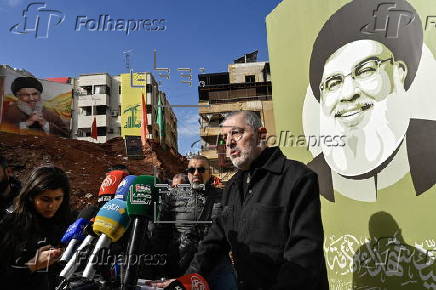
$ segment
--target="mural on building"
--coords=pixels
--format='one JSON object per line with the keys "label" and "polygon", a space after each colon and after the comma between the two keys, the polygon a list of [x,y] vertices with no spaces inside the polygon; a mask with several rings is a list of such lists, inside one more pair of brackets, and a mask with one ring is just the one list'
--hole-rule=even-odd
{"label": "mural on building", "polygon": [[[272,80],[274,84],[273,100],[277,131],[289,131],[306,136],[320,136],[323,141],[306,147],[287,146],[282,148],[289,157],[304,162],[318,174],[325,232],[325,253],[331,289],[435,289],[436,281],[434,259],[436,233],[429,231],[427,226],[436,216],[433,206],[436,202],[436,97],[435,82],[431,78],[436,68],[435,54],[436,50],[436,28],[426,24],[429,16],[436,15],[436,8],[430,0],[394,0],[390,1],[372,0],[357,0],[297,1],[285,0],[267,17],[268,37]],[[331,142],[336,136],[343,136],[341,145]],[[309,22],[303,10],[312,13]]]}

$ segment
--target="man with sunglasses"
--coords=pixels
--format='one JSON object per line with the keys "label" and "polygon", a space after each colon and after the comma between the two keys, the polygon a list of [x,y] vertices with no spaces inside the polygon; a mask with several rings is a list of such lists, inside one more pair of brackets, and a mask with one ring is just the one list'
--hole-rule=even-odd
{"label": "man with sunglasses", "polygon": [[222,190],[213,186],[211,177],[209,160],[205,157],[200,155],[194,155],[189,161],[186,171],[189,182],[188,186],[184,185],[180,185],[171,189],[169,194],[164,197],[161,209],[161,220],[167,222],[166,224],[158,224],[154,233],[153,239],[160,249],[168,252],[168,264],[164,274],[166,276],[181,276],[187,269],[197,249],[199,243],[206,235],[214,219],[221,213],[222,209],[221,204]]}
{"label": "man with sunglasses", "polygon": [[[436,141],[429,132],[436,132],[436,125],[434,121],[416,119],[411,116],[413,98],[408,92],[416,75],[421,57],[423,42],[422,24],[416,10],[405,0],[395,0],[388,3],[381,0],[370,1],[362,0],[354,0],[336,11],[323,26],[314,44],[310,62],[310,85],[313,93],[320,106],[320,136],[345,136],[344,146],[329,146],[327,142],[321,143],[322,153],[317,156],[308,164],[319,176],[321,194],[329,201],[335,201],[333,188],[348,198],[359,201],[372,202],[377,201],[377,191],[395,184],[410,172],[417,196],[422,194],[436,183],[436,175],[430,173],[436,171]],[[386,23],[382,21],[384,15],[381,11],[387,7],[396,13],[402,11],[405,17],[396,19],[392,16]],[[410,23],[403,22],[409,16]]]}
{"label": "man with sunglasses", "polygon": [[8,106],[6,111],[4,114],[2,122],[16,127],[21,130],[32,130],[47,134],[52,134],[67,137],[69,136],[69,131],[66,125],[57,113],[45,107],[41,99],[41,95],[43,91],[43,87],[40,81],[33,77],[18,77],[11,83],[11,91],[17,98],[16,102]]}

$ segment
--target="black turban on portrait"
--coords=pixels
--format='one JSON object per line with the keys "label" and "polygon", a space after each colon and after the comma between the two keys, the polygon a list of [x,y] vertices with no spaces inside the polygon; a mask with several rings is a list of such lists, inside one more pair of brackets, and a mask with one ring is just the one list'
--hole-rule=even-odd
{"label": "black turban on portrait", "polygon": [[310,68],[309,73],[310,85],[314,95],[319,102],[320,96],[319,84],[322,78],[325,63],[333,53],[348,43],[360,40],[373,40],[383,44],[392,52],[395,60],[402,60],[407,64],[408,72],[404,84],[405,90],[408,90],[415,77],[422,53],[423,35],[422,23],[419,16],[414,8],[405,0],[355,0],[348,3],[335,12],[324,25],[318,34],[318,36],[314,43],[310,61]]}
{"label": "black turban on portrait", "polygon": [[43,91],[43,87],[40,81],[33,77],[18,77],[12,82],[11,86],[11,90],[14,95],[21,89],[24,88],[34,88],[38,90],[41,94]]}

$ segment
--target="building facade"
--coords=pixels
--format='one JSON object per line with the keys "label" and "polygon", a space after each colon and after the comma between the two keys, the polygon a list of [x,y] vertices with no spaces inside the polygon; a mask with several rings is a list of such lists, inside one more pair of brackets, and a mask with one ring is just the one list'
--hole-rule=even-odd
{"label": "building facade", "polygon": [[[113,77],[106,73],[98,73],[96,74],[83,74],[74,80],[73,120],[72,125],[73,138],[93,142],[103,143],[114,137],[120,136],[121,132],[120,127],[120,111],[119,82],[116,77]],[[91,130],[94,119],[96,120],[97,132],[97,141],[91,137]]]}
{"label": "building facade", "polygon": [[[106,73],[97,73],[95,74],[83,74],[73,80],[74,91],[72,128],[73,138],[93,142],[103,143],[112,138],[127,135],[140,136],[142,112],[142,94],[146,102],[148,138],[177,150],[177,119],[164,93],[160,91],[157,83],[151,73],[122,74],[118,76],[112,76]],[[97,141],[91,137],[92,125],[95,118],[97,129]]]}
{"label": "building facade", "polygon": [[268,132],[274,133],[275,129],[272,102],[272,86],[269,66],[269,62],[256,62],[257,51],[236,60],[234,64],[229,64],[227,72],[203,74],[199,75],[200,85],[198,89],[199,95],[199,105],[202,105],[199,110],[200,120],[201,155],[206,156],[211,162],[212,174],[219,177],[225,181],[229,179],[235,171],[234,167],[225,155],[225,148],[224,141],[220,136],[220,130],[219,126],[228,114],[235,111],[250,111],[254,112],[261,118],[263,125],[267,128]]}

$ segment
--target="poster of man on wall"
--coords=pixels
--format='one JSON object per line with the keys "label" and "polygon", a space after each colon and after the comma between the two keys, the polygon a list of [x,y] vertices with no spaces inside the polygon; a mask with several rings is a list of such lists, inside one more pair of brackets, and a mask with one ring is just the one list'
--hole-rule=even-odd
{"label": "poster of man on wall", "polygon": [[[428,24],[429,17],[436,14],[436,6],[427,0],[411,0],[295,1],[284,0],[267,18],[269,52],[274,93],[273,98],[277,129],[307,136],[319,135],[324,142],[306,147],[293,147],[283,148],[289,157],[306,163],[318,174],[325,231],[325,252],[330,284],[333,289],[431,289],[436,286],[434,258],[436,234],[427,230],[426,224],[436,217],[433,207],[436,202],[436,95],[434,80],[436,43],[436,28]],[[345,136],[340,146],[332,146],[330,140],[337,136]]]}
{"label": "poster of man on wall", "polygon": [[0,130],[3,131],[22,134],[53,135],[65,137],[69,137],[70,133],[71,110],[72,98],[72,86],[69,84],[37,79],[28,73],[24,73],[7,67],[2,67],[2,99]]}

